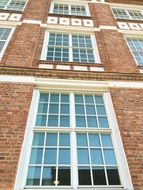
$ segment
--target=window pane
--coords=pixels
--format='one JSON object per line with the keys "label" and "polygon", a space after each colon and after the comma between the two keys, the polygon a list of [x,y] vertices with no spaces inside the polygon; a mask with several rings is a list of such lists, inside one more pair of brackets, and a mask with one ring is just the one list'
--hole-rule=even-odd
{"label": "window pane", "polygon": [[68,134],[60,134],[59,142],[59,146],[70,146],[70,135]]}
{"label": "window pane", "polygon": [[89,164],[89,160],[88,149],[78,149],[78,164]]}
{"label": "window pane", "polygon": [[111,135],[102,134],[101,137],[102,141],[102,145],[105,147],[112,147],[113,145],[112,144]]}
{"label": "window pane", "polygon": [[29,167],[28,173],[27,180],[26,184],[30,186],[31,185],[39,185],[40,181],[41,167]]}
{"label": "window pane", "polygon": [[103,106],[97,106],[97,114],[100,115],[106,115],[105,107]]}
{"label": "window pane", "polygon": [[59,102],[59,95],[57,94],[51,94],[50,98],[50,102]]}
{"label": "window pane", "polygon": [[41,148],[32,148],[30,162],[30,164],[41,164],[42,163],[43,149]]}
{"label": "window pane", "polygon": [[56,168],[54,167],[44,167],[43,169],[42,184],[43,185],[54,185],[54,182],[56,178]]}
{"label": "window pane", "polygon": [[109,128],[108,122],[106,117],[98,117],[99,123],[100,128]]}
{"label": "window pane", "polygon": [[44,145],[44,141],[45,133],[35,133],[34,136],[33,140],[33,144],[31,145],[36,146],[43,146]]}
{"label": "window pane", "polygon": [[91,154],[91,160],[92,164],[101,165],[103,164],[102,155],[101,150],[97,149],[92,149],[90,150]]}
{"label": "window pane", "polygon": [[70,164],[70,150],[68,149],[59,149],[59,164],[65,164],[63,165],[67,164]]}
{"label": "window pane", "polygon": [[106,182],[105,171],[103,167],[93,167],[92,171],[93,175],[94,186],[95,185],[106,185]]}
{"label": "window pane", "polygon": [[47,94],[42,94],[41,92],[40,96],[40,100],[38,101],[43,102],[48,102],[49,95]]}
{"label": "window pane", "polygon": [[89,103],[94,104],[93,97],[94,96],[89,95],[85,95],[85,103]]}
{"label": "window pane", "polygon": [[117,168],[111,167],[107,167],[107,173],[108,177],[109,185],[120,185],[121,184],[120,181],[118,170]]}
{"label": "window pane", "polygon": [[83,105],[76,105],[75,110],[76,114],[85,114],[84,107]]}
{"label": "window pane", "polygon": [[96,103],[99,104],[104,104],[103,99],[103,97],[101,96],[97,96],[96,94],[95,99]]}
{"label": "window pane", "polygon": [[66,167],[59,167],[58,170],[58,177],[59,185],[70,185],[70,168]]}
{"label": "window pane", "polygon": [[45,149],[45,155],[44,160],[44,164],[56,164],[57,152],[57,150],[55,149]]}
{"label": "window pane", "polygon": [[91,185],[91,179],[90,168],[88,167],[79,167],[78,170],[79,184],[80,185]]}
{"label": "window pane", "polygon": [[46,126],[46,120],[47,116],[45,115],[37,115],[36,124],[36,126]]}
{"label": "window pane", "polygon": [[38,109],[38,113],[47,113],[47,108],[48,104],[43,103],[39,103]]}
{"label": "window pane", "polygon": [[47,135],[46,142],[46,146],[57,146],[57,134],[55,133],[50,133],[48,134]]}
{"label": "window pane", "polygon": [[48,122],[48,126],[52,126],[51,127],[53,126],[58,127],[58,116],[49,115]]}
{"label": "window pane", "polygon": [[86,117],[81,116],[77,116],[76,119],[76,126],[79,127],[86,127],[85,118]]}
{"label": "window pane", "polygon": [[85,134],[77,134],[77,146],[87,146],[87,135]]}
{"label": "window pane", "polygon": [[88,116],[87,117],[87,121],[88,127],[92,127],[97,128],[97,122],[96,117]]}
{"label": "window pane", "polygon": [[58,113],[59,111],[59,105],[57,104],[50,104],[49,109],[49,113]]}
{"label": "window pane", "polygon": [[61,97],[61,102],[69,103],[69,95],[66,95],[62,94]]}
{"label": "window pane", "polygon": [[116,165],[116,161],[115,157],[114,152],[113,150],[104,150],[105,163],[108,165]]}
{"label": "window pane", "polygon": [[69,114],[69,105],[65,104],[61,104],[61,108],[60,113],[63,114]]}
{"label": "window pane", "polygon": [[60,126],[63,127],[69,127],[70,125],[69,116],[60,116]]}
{"label": "window pane", "polygon": [[99,147],[100,146],[99,135],[93,134],[89,134],[89,142],[90,146]]}
{"label": "window pane", "polygon": [[83,96],[81,95],[75,95],[75,103],[83,103]]}

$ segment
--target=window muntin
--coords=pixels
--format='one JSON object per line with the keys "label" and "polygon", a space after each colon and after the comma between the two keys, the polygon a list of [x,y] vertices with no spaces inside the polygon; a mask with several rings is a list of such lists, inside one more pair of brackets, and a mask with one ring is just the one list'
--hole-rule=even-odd
{"label": "window muntin", "polygon": [[143,39],[141,38],[127,37],[126,39],[129,47],[137,63],[142,66],[143,64]]}
{"label": "window muntin", "polygon": [[143,20],[143,15],[141,11],[139,10],[126,9],[118,8],[112,8],[112,11],[116,19],[122,19],[137,20]]}
{"label": "window muntin", "polygon": [[47,54],[46,58],[47,60],[56,61],[62,61],[77,62],[90,63],[94,63],[95,61],[95,57],[93,49],[92,40],[90,35],[81,35],[67,34],[49,33],[49,38],[47,50]]}
{"label": "window muntin", "polygon": [[24,0],[2,0],[0,3],[0,9],[5,9],[9,10],[22,11],[26,3],[26,1]]}
{"label": "window muntin", "polygon": [[[51,109],[55,112],[61,113],[60,108],[62,103],[66,105],[68,104],[70,108],[70,112],[75,110],[73,114],[69,113],[69,109],[65,109],[64,114],[70,114],[70,123],[74,125],[70,128],[60,127],[56,126],[57,131],[53,131],[53,127],[49,127],[49,129],[47,132],[47,126],[42,126],[42,132],[41,130],[41,126],[35,126],[33,130],[34,130],[34,134],[31,153],[28,170],[26,185],[27,187],[42,186],[40,187],[49,186],[72,186],[72,174],[78,172],[77,181],[78,179],[78,185],[87,186],[87,185],[94,186],[98,185],[102,186],[103,185],[107,187],[111,185],[119,186],[121,185],[118,170],[117,162],[115,156],[112,140],[112,130],[108,127],[105,129],[109,132],[105,132],[102,128],[97,128],[96,132],[90,131],[95,127],[89,128],[84,128],[87,131],[83,132],[83,128],[84,127],[79,128],[75,126],[73,120],[77,121],[76,120],[76,109],[77,103],[82,104],[85,108],[86,111],[89,104],[95,108],[96,110],[99,105],[103,107],[97,110],[105,116],[105,110],[104,103],[102,95],[83,95],[75,94],[73,100],[73,94],[65,94],[43,93],[40,94],[37,116],[39,115],[39,109],[43,113],[52,114],[47,110],[50,110],[50,104],[57,104],[58,108]],[[48,115],[47,118],[48,121]]]}
{"label": "window muntin", "polygon": [[82,16],[87,16],[87,12],[85,6],[81,5],[64,4],[55,3],[54,2],[54,6],[52,12],[52,13],[57,14],[71,15]]}

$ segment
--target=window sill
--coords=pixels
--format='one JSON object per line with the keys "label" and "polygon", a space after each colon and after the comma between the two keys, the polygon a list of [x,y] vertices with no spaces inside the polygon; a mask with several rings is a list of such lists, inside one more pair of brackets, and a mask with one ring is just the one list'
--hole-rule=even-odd
{"label": "window sill", "polygon": [[[99,187],[77,187],[77,189],[78,190],[128,190],[122,187],[101,187],[97,186]],[[53,187],[44,187],[40,188],[42,187],[37,188],[36,186],[36,188],[34,187],[29,188],[25,187],[24,189],[21,190],[42,190],[46,189],[53,190],[76,190],[76,189],[75,189],[71,187],[66,187],[62,186],[64,187],[55,187],[57,188]]]}
{"label": "window sill", "polygon": [[71,15],[61,14],[49,13],[48,16],[62,17],[73,18],[78,18],[76,17],[83,19],[88,19],[86,18],[91,19],[92,19],[92,17],[88,15],[83,16],[81,15]]}

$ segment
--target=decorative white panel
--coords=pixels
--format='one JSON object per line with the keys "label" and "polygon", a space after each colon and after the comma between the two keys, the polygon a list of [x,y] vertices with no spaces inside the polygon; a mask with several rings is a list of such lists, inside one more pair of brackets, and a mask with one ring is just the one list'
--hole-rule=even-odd
{"label": "decorative white panel", "polygon": [[70,22],[69,18],[60,18],[59,21],[60,24],[65,25],[69,25],[70,23]]}
{"label": "decorative white panel", "polygon": [[56,69],[57,67],[57,69],[66,70],[70,70],[70,66],[68,65],[57,65]]}
{"label": "decorative white panel", "polygon": [[51,64],[41,64],[40,63],[39,68],[48,69],[53,69],[53,65]]}
{"label": "decorative white panel", "polygon": [[0,13],[0,20],[7,20],[10,14],[8,13]]}
{"label": "decorative white panel", "polygon": [[57,24],[58,22],[58,18],[56,17],[48,17],[47,23],[50,24]]}
{"label": "decorative white panel", "polygon": [[81,26],[82,24],[81,23],[81,19],[72,19],[71,21],[72,25],[77,26]]}
{"label": "decorative white panel", "polygon": [[87,67],[85,66],[74,66],[74,70],[85,71],[87,71]]}
{"label": "decorative white panel", "polygon": [[128,23],[122,22],[117,22],[118,25],[120,29],[125,29],[126,30],[130,29],[128,25]]}
{"label": "decorative white panel", "polygon": [[92,20],[90,20],[84,19],[83,22],[84,26],[93,27],[94,25]]}
{"label": "decorative white panel", "polygon": [[100,67],[90,67],[90,71],[98,71],[100,72],[104,71],[104,68]]}
{"label": "decorative white panel", "polygon": [[20,21],[22,14],[11,14],[11,16],[9,18],[10,21]]}
{"label": "decorative white panel", "polygon": [[140,24],[134,23],[128,23],[131,29],[134,30],[141,30],[140,26],[138,25]]}

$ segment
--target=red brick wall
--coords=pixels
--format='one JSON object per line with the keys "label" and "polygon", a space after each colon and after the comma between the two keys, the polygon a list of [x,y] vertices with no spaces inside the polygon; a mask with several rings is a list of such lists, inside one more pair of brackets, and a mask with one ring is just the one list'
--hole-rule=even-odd
{"label": "red brick wall", "polygon": [[33,90],[33,85],[19,84],[13,84],[1,83],[0,86],[0,190],[12,190],[15,182],[15,178],[16,176],[19,158],[23,141],[27,119],[30,107]]}
{"label": "red brick wall", "polygon": [[123,142],[126,155],[134,187],[135,190],[142,190],[143,188],[143,90],[139,90],[135,89],[134,90],[130,89],[112,89],[111,92],[112,99],[114,106],[119,126]]}

